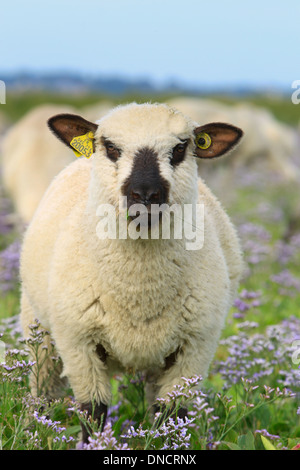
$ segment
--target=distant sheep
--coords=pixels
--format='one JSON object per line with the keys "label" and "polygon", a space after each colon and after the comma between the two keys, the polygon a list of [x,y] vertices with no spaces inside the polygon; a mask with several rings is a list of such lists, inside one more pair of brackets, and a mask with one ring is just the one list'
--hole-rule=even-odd
{"label": "distant sheep", "polygon": [[[21,303],[21,320],[25,337],[30,333],[29,325],[37,318],[50,333],[63,363],[62,379],[66,376],[76,398],[91,415],[94,403],[94,418],[103,424],[111,397],[110,376],[116,370],[140,370],[146,373],[148,401],[153,404],[155,397],[165,397],[182,378],[197,375],[206,376],[217,346],[227,313],[234,299],[243,267],[239,242],[234,228],[220,204],[197,174],[196,158],[212,158],[224,154],[236,145],[243,132],[230,124],[214,123],[197,126],[178,111],[162,104],[132,104],[115,108],[96,124],[74,115],[64,114],[51,117],[49,127],[68,147],[79,136],[92,140],[94,153],[90,159],[81,158],[72,163],[56,177],[43,198],[25,235],[21,257],[22,298]],[[132,210],[136,204],[146,210],[144,235],[156,228],[160,231],[168,207],[193,208],[193,218],[188,220],[184,213],[184,223],[190,228],[198,223],[195,213],[198,204],[204,206],[204,227],[195,226],[205,237],[202,249],[188,249],[186,232],[177,239],[172,230],[169,238],[157,237],[136,238],[127,236],[140,215]],[[106,219],[100,209],[108,205],[116,210],[109,220],[126,226],[126,238],[99,236],[99,222]],[[58,376],[54,376],[48,390],[49,396],[56,396]],[[152,219],[158,206],[165,209],[154,224]],[[88,432],[83,426],[83,441],[88,442]],[[175,216],[169,220],[172,227],[176,224]],[[40,374],[49,377],[49,370],[43,370]],[[120,206],[120,199],[128,201]]]}
{"label": "distant sheep", "polygon": [[74,154],[61,146],[57,140],[49,131],[47,125],[47,121],[54,113],[70,112],[74,112],[72,107],[46,104],[33,109],[8,130],[3,139],[1,164],[2,166],[2,178],[4,188],[12,200],[16,211],[24,223],[28,223],[31,219],[41,199],[50,183],[55,176],[74,159]]}
{"label": "distant sheep", "polygon": [[[287,125],[276,120],[272,114],[267,110],[248,103],[240,103],[237,105],[227,105],[215,100],[186,97],[178,97],[169,101],[168,104],[175,107],[188,116],[200,124],[210,121],[228,121],[235,125],[240,125],[243,129],[245,134],[242,142],[238,149],[233,151],[229,159],[224,159],[224,166],[228,166],[231,170],[248,166],[256,167],[260,172],[264,170],[275,172],[287,181],[292,181],[299,180],[300,176],[300,168],[295,165],[292,158],[296,150],[297,146],[296,133],[294,129]],[[200,174],[206,167],[199,162]]]}
{"label": "distant sheep", "polygon": [[[48,186],[56,175],[75,159],[74,153],[69,149],[60,145],[59,141],[48,131],[47,120],[53,115],[65,112],[72,113],[78,112],[75,108],[66,105],[44,104],[32,109],[6,132],[3,140],[2,151],[2,178],[4,187],[14,204],[17,213],[23,222],[29,223]],[[83,108],[82,113],[85,118],[94,121],[104,115],[112,107],[109,103],[105,102]]]}
{"label": "distant sheep", "polygon": [[80,113],[84,118],[93,122],[96,122],[109,112],[113,107],[113,106],[112,102],[111,102],[107,100],[96,103],[97,104],[88,105],[82,108]]}

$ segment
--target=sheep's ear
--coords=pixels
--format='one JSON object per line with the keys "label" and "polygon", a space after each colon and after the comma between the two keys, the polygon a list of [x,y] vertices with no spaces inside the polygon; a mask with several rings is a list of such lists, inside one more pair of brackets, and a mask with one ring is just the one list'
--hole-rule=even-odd
{"label": "sheep's ear", "polygon": [[194,130],[195,136],[196,152],[196,156],[200,158],[212,158],[220,156],[229,151],[238,143],[244,133],[240,128],[224,123],[210,123],[197,128]]}
{"label": "sheep's ear", "polygon": [[48,126],[52,131],[61,141],[74,150],[76,154],[84,155],[88,157],[94,152],[94,135],[98,127],[97,124],[90,122],[79,116],[71,114],[60,114],[54,116],[48,120]]}

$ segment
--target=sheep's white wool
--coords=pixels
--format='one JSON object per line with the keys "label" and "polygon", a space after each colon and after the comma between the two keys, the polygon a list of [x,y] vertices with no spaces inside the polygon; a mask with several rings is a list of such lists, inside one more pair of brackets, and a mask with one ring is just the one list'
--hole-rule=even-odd
{"label": "sheep's white wool", "polygon": [[[25,235],[21,258],[22,298],[21,320],[26,333],[35,317],[50,331],[64,365],[63,374],[68,378],[77,400],[85,404],[93,399],[108,404],[110,397],[109,374],[118,368],[146,370],[154,384],[156,396],[165,396],[183,376],[206,375],[217,346],[226,315],[232,303],[243,267],[239,244],[235,230],[220,204],[207,187],[197,176],[197,165],[193,154],[194,124],[180,113],[164,105],[130,105],[117,108],[100,120],[96,136],[96,151],[90,159],[79,159],[71,164],[56,177],[48,189]],[[110,203],[117,207],[122,185],[130,173],[136,151],[144,147],[151,147],[157,153],[160,172],[169,184],[169,204],[178,203],[204,204],[205,212],[203,249],[193,251],[185,250],[185,239],[155,240],[105,240],[97,238],[96,227],[99,220],[95,213],[99,204]],[[173,169],[170,164],[170,151],[181,139],[189,139],[185,161]],[[101,142],[103,136],[123,150],[117,163],[110,161]],[[175,363],[169,369],[165,369],[165,358],[179,350]],[[102,361],[95,350],[99,343],[104,347],[108,355],[106,362]]]}

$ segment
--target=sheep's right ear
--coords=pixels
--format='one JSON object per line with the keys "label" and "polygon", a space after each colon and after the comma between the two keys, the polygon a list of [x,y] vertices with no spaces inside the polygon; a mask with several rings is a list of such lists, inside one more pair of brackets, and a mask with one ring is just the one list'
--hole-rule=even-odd
{"label": "sheep's right ear", "polygon": [[243,131],[241,129],[229,124],[217,122],[208,124],[198,127],[194,130],[196,149],[195,155],[200,158],[214,158],[220,156],[229,151],[237,144],[243,135]]}
{"label": "sheep's right ear", "polygon": [[[88,157],[94,152],[94,135],[98,127],[97,124],[88,121],[78,115],[68,114],[60,114],[54,116],[48,120],[48,125],[52,132],[64,143],[77,153],[82,154]],[[83,151],[84,147],[84,146],[89,149],[87,155],[85,152],[80,150],[80,143]]]}

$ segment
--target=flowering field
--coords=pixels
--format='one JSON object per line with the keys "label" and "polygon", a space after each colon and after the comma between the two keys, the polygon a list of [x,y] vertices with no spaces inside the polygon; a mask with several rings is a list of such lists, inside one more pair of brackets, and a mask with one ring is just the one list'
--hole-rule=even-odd
{"label": "flowering field", "polygon": [[[143,375],[113,377],[113,402],[110,407],[108,421],[103,433],[94,432],[86,449],[164,449],[221,450],[299,449],[300,445],[300,223],[299,184],[286,183],[277,176],[244,169],[237,173],[234,186],[230,187],[231,197],[225,204],[239,232],[245,256],[246,270],[238,295],[228,317],[219,346],[206,381],[200,377],[186,378],[184,386],[175,388],[167,401],[158,401],[161,410],[151,423],[148,407],[144,396]],[[72,398],[72,390],[67,390],[65,397],[49,404],[42,396],[43,383],[39,399],[31,396],[27,378],[36,358],[37,348],[44,334],[38,324],[32,326],[33,338],[30,344],[23,343],[18,320],[19,301],[18,267],[22,227],[15,225],[11,204],[2,191],[0,195],[0,334],[6,350],[0,352],[5,360],[0,367],[0,449],[47,449],[54,450],[76,448],[80,429],[80,422],[86,419]],[[171,407],[179,407],[181,400],[188,398],[189,406],[188,419],[159,419]],[[217,194],[222,198],[223,188],[215,188]],[[29,359],[28,348],[33,353]]]}

